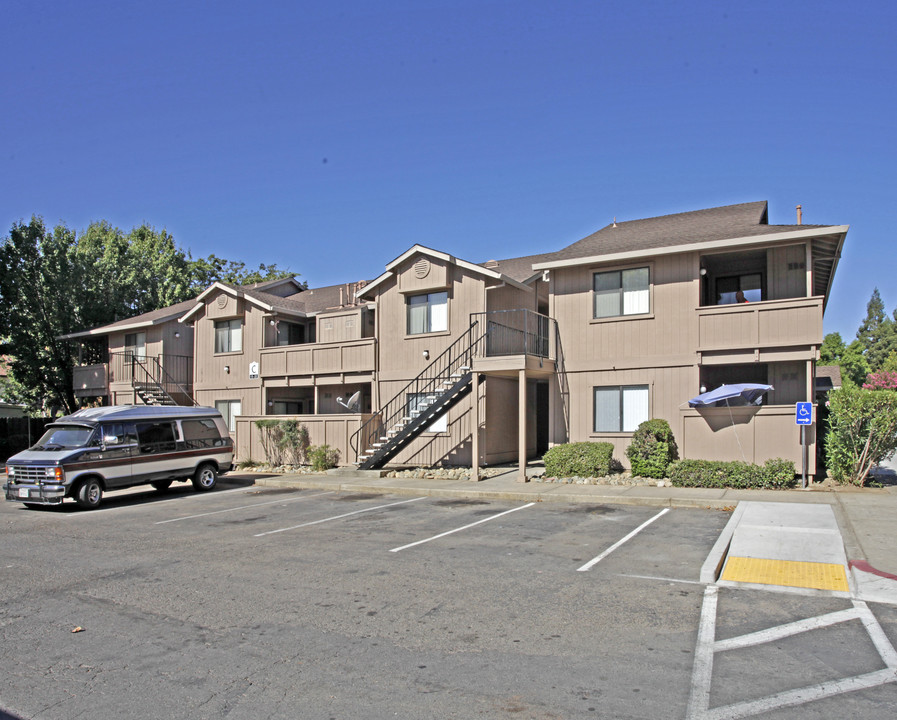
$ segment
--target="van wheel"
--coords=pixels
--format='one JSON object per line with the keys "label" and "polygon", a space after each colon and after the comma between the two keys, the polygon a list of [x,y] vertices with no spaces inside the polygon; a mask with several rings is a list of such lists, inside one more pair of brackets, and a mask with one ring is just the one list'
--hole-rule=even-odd
{"label": "van wheel", "polygon": [[217,472],[214,466],[210,464],[204,464],[199,466],[194,475],[192,481],[194,488],[198,491],[207,491],[213,489],[217,483]]}
{"label": "van wheel", "polygon": [[84,509],[93,509],[100,505],[103,493],[102,487],[99,481],[95,479],[89,479],[81,483],[75,495],[76,504]]}
{"label": "van wheel", "polygon": [[151,485],[156,491],[160,492],[164,492],[171,486],[172,482],[170,479],[166,481],[160,481],[152,482]]}

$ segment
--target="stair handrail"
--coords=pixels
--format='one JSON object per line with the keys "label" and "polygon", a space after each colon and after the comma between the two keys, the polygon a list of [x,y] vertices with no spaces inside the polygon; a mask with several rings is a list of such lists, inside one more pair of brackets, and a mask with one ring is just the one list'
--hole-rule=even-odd
{"label": "stair handrail", "polygon": [[[362,451],[371,446],[376,439],[380,437],[398,422],[408,411],[408,398],[412,395],[422,395],[435,393],[440,390],[439,385],[463,365],[470,364],[486,334],[485,330],[472,340],[479,329],[479,322],[474,320],[464,334],[454,342],[388,401],[378,412],[373,414],[350,438],[350,446],[357,462]],[[441,367],[431,378],[427,374]]]}
{"label": "stair handrail", "polygon": [[[194,407],[199,405],[186,388],[185,388],[171,376],[159,361],[157,357],[151,356],[146,356],[140,357],[133,355],[131,361],[142,369],[146,377],[162,391],[173,404],[177,404],[169,391],[170,388],[175,388],[189,400]],[[145,364],[152,364],[158,374],[153,374]],[[132,386],[136,387],[136,374],[132,371]]]}

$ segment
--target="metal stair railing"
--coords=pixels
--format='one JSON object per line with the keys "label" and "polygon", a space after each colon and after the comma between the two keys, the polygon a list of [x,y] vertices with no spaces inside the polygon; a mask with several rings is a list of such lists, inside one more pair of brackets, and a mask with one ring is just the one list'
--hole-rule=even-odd
{"label": "metal stair railing", "polygon": [[[356,462],[362,466],[376,455],[393,455],[428,425],[449,409],[448,401],[459,393],[470,380],[472,361],[482,349],[486,334],[479,322],[473,321],[469,329],[401,390],[355,432],[350,439],[350,448],[355,452]],[[417,431],[412,433],[412,423]]]}
{"label": "metal stair railing", "polygon": [[197,406],[196,402],[188,390],[174,379],[165,369],[156,357],[141,357],[132,355],[132,365],[131,382],[136,394],[141,394],[141,399],[148,404],[141,392],[152,395],[161,395],[161,404],[168,405],[179,405],[172,393],[179,394],[186,398],[192,406]]}

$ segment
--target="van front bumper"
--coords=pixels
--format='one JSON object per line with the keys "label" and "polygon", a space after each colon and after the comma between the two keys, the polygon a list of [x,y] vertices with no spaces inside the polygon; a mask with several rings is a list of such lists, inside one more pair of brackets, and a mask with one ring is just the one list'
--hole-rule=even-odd
{"label": "van front bumper", "polygon": [[43,484],[19,483],[7,482],[3,487],[7,501],[32,503],[37,504],[61,504],[66,494],[66,486],[59,484]]}

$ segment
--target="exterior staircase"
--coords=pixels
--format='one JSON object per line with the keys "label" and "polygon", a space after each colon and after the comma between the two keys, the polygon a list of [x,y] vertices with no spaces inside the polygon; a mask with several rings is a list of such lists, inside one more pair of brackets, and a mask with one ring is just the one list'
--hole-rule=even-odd
{"label": "exterior staircase", "polygon": [[180,405],[193,406],[197,404],[187,389],[173,379],[166,371],[157,358],[153,357],[143,357],[135,355],[132,359],[132,379],[131,383],[135,394],[135,403],[138,397],[144,404],[154,406],[176,406]]}
{"label": "exterior staircase", "polygon": [[472,361],[485,342],[486,332],[475,320],[468,331],[431,363],[355,433],[350,440],[350,445],[356,454],[358,468],[364,470],[381,468],[471,391],[473,384]]}

